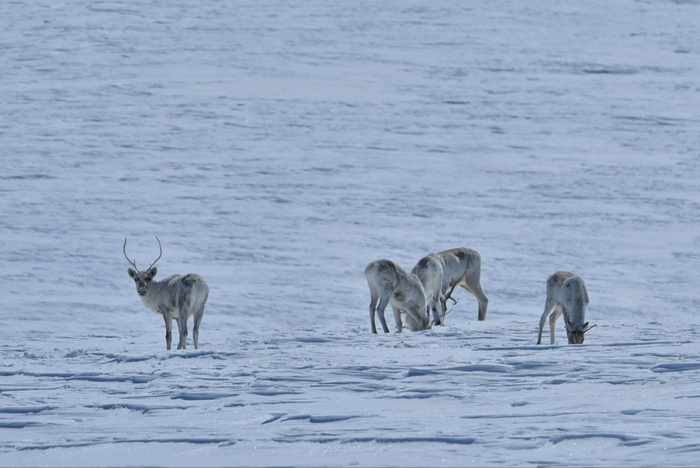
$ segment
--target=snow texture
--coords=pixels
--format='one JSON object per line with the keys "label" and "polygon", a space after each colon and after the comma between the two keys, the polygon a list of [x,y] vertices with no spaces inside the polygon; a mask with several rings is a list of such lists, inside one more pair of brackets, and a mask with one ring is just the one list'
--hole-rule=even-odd
{"label": "snow texture", "polygon": [[[430,1],[333,2],[152,0],[27,0],[0,3],[0,159],[0,316],[4,329],[0,350],[0,460],[1,466],[436,465],[675,466],[697,465],[700,389],[699,300],[700,129],[700,3],[694,0],[478,2]],[[483,256],[482,284],[490,300],[487,321],[477,322],[476,300],[462,290],[445,327],[414,333],[370,335],[365,264],[388,257],[408,270],[425,254],[459,246],[474,248]],[[143,267],[157,256],[157,234],[164,246],[158,277],[193,272],[205,277],[211,289],[198,349],[166,352],[163,319],[142,307],[122,254],[123,238],[129,236],[129,254]],[[535,346],[547,276],[558,270],[574,271],[587,281],[591,302],[586,319],[596,325],[581,346],[567,346],[562,320],[556,345]]]}

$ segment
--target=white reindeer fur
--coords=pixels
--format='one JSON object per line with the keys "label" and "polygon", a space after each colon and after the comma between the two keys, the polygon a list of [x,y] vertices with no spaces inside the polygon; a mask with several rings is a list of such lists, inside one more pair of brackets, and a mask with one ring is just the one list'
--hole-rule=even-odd
{"label": "white reindeer fur", "polygon": [[428,254],[420,260],[414,267],[411,272],[419,278],[424,288],[429,310],[432,311],[434,322],[437,326],[443,324],[446,311],[443,307],[443,269],[440,259]]}
{"label": "white reindeer fur", "polygon": [[178,349],[186,349],[187,332],[187,321],[189,317],[194,316],[193,338],[195,349],[198,349],[199,328],[203,315],[206,302],[208,297],[209,289],[203,277],[197,274],[177,275],[170,276],[161,281],[153,280],[157,272],[157,268],[153,267],[145,272],[137,272],[132,269],[128,270],[129,276],[136,281],[137,291],[145,289],[146,294],[141,296],[143,304],[149,309],[163,316],[166,328],[166,349],[171,350],[172,332],[172,319],[176,320],[179,332],[179,338]]}
{"label": "white reindeer fur", "polygon": [[485,320],[489,301],[480,284],[481,264],[481,256],[477,251],[463,247],[461,248],[456,248],[429,255],[439,261],[442,268],[442,288],[441,292],[442,312],[442,324],[444,324],[444,316],[446,313],[446,301],[445,296],[456,286],[460,286],[475,296],[478,302],[478,320],[481,321]]}
{"label": "white reindeer fur", "polygon": [[420,280],[416,275],[408,273],[399,266],[388,260],[377,260],[367,265],[365,272],[371,294],[370,317],[372,333],[377,333],[374,317],[377,312],[385,334],[389,331],[384,315],[386,307],[391,304],[398,333],[402,331],[401,313],[405,313],[407,317],[407,323],[411,331],[416,331],[430,328],[429,318],[427,310],[427,301],[424,289]]}
{"label": "white reindeer fur", "polygon": [[547,283],[547,295],[545,308],[540,320],[537,344],[541,344],[543,329],[548,317],[550,321],[550,343],[555,344],[555,323],[560,316],[564,315],[569,344],[578,344],[583,343],[585,333],[588,329],[588,324],[585,320],[586,307],[590,304],[586,285],[583,279],[571,272],[559,271],[549,276]]}

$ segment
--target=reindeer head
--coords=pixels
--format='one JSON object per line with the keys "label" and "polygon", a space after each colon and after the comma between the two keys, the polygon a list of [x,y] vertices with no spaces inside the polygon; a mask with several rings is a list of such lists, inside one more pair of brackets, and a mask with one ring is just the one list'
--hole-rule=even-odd
{"label": "reindeer head", "polygon": [[431,320],[431,309],[429,305],[425,307],[425,316],[421,318],[423,319],[422,320],[420,324],[420,330],[428,330],[432,328],[433,324]]}
{"label": "reindeer head", "polygon": [[584,343],[585,338],[585,334],[597,325],[589,326],[589,322],[584,323],[582,329],[575,329],[569,321],[565,319],[565,325],[569,344],[580,344]]}
{"label": "reindeer head", "polygon": [[432,325],[430,319],[430,315],[428,315],[428,307],[423,308],[422,306],[418,305],[414,305],[407,308],[406,324],[410,327],[411,331],[415,331],[431,329]]}
{"label": "reindeer head", "polygon": [[145,272],[138,271],[135,261],[131,261],[126,254],[126,247],[127,241],[126,237],[123,249],[124,253],[127,260],[135,269],[128,268],[128,275],[136,282],[137,292],[142,297],[147,295],[150,283],[157,273],[157,268],[153,266],[162,257],[162,246],[156,235],[156,238],[159,244],[160,252],[159,256],[149,267]]}

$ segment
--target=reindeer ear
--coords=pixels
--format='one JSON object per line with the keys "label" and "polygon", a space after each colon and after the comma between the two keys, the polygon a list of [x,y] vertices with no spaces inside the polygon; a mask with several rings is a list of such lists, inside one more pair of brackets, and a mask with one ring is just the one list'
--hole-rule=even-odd
{"label": "reindeer ear", "polygon": [[586,322],[583,327],[584,329],[588,329],[589,323],[590,322]]}
{"label": "reindeer ear", "polygon": [[133,279],[135,279],[137,272],[134,270],[130,268],[129,267],[128,272],[129,276]]}
{"label": "reindeer ear", "polygon": [[153,267],[149,269],[148,272],[150,279],[152,279],[156,276],[157,272],[157,267]]}

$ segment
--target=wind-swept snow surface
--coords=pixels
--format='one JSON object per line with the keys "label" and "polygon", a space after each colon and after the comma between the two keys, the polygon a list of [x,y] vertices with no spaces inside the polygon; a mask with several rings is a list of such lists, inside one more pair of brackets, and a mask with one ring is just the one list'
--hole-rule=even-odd
{"label": "wind-swept snow surface", "polygon": [[[0,114],[0,324],[0,465],[361,465],[696,465],[700,443],[699,251],[700,181],[700,38],[698,2],[627,1],[611,2],[385,2],[69,1],[2,2]],[[463,290],[444,327],[418,333],[370,335],[365,264],[387,257],[408,270],[425,254],[463,245],[482,254],[482,284],[490,300],[486,322],[477,322],[477,301]],[[156,234],[164,242],[158,277],[195,272],[205,277],[211,290],[201,329],[199,351],[189,350],[166,352],[163,320],[142,306],[122,254],[123,238],[129,236],[129,255],[143,268],[157,257]],[[586,319],[596,325],[582,346],[566,346],[562,320],[557,331],[560,346],[535,346],[548,275],[560,269],[575,272],[586,280],[591,300]]]}

